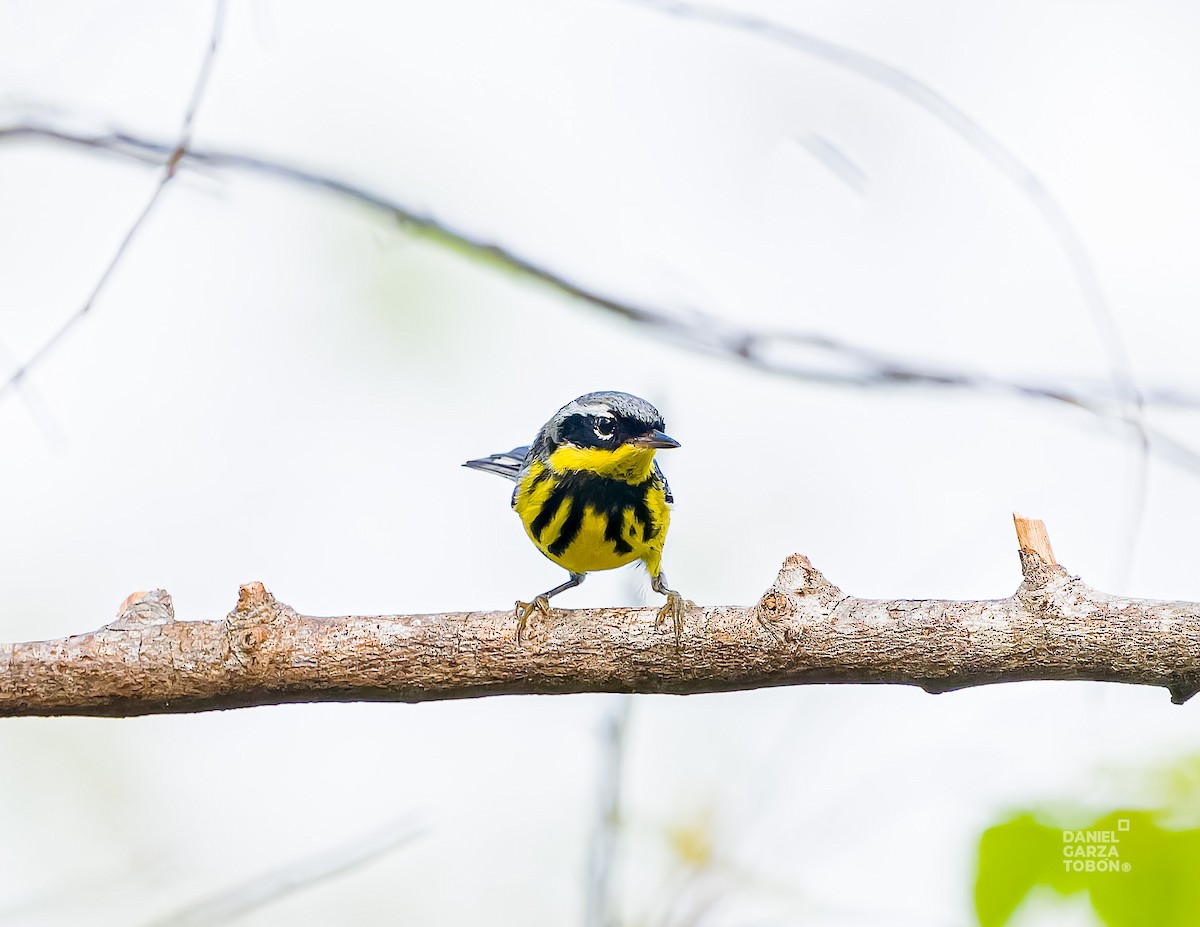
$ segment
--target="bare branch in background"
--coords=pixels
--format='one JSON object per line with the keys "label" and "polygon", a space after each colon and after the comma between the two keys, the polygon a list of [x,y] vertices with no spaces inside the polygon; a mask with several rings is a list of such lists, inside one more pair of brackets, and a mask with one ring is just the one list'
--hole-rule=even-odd
{"label": "bare branch in background", "polygon": [[191,143],[193,124],[207,87],[223,29],[225,10],[225,0],[215,0],[212,28],[206,48],[181,125],[178,140],[163,163],[163,171],[158,183],[141,211],[126,233],[113,256],[83,303],[24,363],[20,364],[0,386],[0,397],[17,386],[26,376],[89,312],[139,231],[150,215],[165,189],[175,176],[180,159]]}
{"label": "bare branch in background", "polygon": [[1130,599],[1098,592],[1028,547],[1021,548],[1022,586],[1006,600],[866,600],[844,594],[798,554],[787,558],[773,586],[752,607],[688,605],[685,632],[677,649],[672,631],[655,626],[655,609],[633,608],[556,611],[532,625],[519,645],[512,611],[335,618],[305,617],[277,601],[259,582],[242,586],[236,609],[221,621],[175,621],[170,596],[160,590],[130,597],[117,620],[95,632],[64,639],[0,646],[0,716],[63,715],[128,716],[317,701],[423,701],[496,695],[602,692],[689,694],[800,684],[865,683],[912,684],[934,693],[992,683],[1031,680],[1090,680],[1166,686],[1179,704],[1200,689],[1200,603]]}
{"label": "bare branch in background", "polygon": [[[40,139],[92,149],[135,160],[160,164],[174,157],[180,166],[243,171],[325,191],[370,207],[396,219],[413,232],[498,267],[541,282],[565,294],[645,328],[675,345],[740,363],[760,371],[822,385],[865,389],[913,386],[995,393],[1068,405],[1108,421],[1126,423],[1118,397],[1101,388],[1088,389],[1012,380],[897,358],[819,333],[753,329],[702,312],[674,313],[603,294],[498,244],[479,238],[367,188],[319,172],[235,152],[193,149],[181,152],[170,144],[123,132],[88,134],[31,124],[0,127],[0,139]],[[1200,455],[1161,431],[1149,430],[1152,448],[1169,462],[1200,473]],[[1170,386],[1143,392],[1147,402],[1177,408],[1200,408],[1200,394]]]}
{"label": "bare branch in background", "polygon": [[145,927],[214,927],[232,922],[246,914],[380,858],[397,848],[413,841],[421,832],[406,816],[370,832],[343,846],[325,850],[286,866],[258,874],[244,882],[211,895],[151,922]]}

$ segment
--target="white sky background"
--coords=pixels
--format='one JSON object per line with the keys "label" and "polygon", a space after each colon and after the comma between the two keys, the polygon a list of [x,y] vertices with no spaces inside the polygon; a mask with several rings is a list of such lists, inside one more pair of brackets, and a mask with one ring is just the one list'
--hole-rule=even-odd
{"label": "white sky background", "polygon": [[[133,589],[168,588],[180,618],[213,618],[232,608],[238,583],[256,579],[306,614],[499,608],[560,581],[524,538],[502,482],[459,469],[462,460],[527,441],[557,406],[588,389],[624,388],[655,401],[683,446],[662,459],[678,499],[665,563],[673,584],[700,603],[753,602],[789,552],[802,550],[838,585],[861,596],[1007,596],[1019,580],[1010,512],[1046,518],[1059,560],[1098,587],[1154,597],[1200,598],[1194,527],[1200,517],[1200,477],[1154,459],[1135,557],[1128,556],[1137,457],[1120,434],[1064,407],[966,393],[841,391],[772,378],[681,350],[539,287],[410,239],[376,215],[330,197],[243,175],[184,173],[170,186],[90,315],[27,381],[31,400],[0,399],[0,638],[47,638],[97,628]],[[1105,381],[1105,357],[1064,253],[1028,200],[958,136],[891,90],[757,39],[611,1],[317,5],[231,2],[223,42],[195,127],[195,145],[258,153],[355,181],[621,298],[765,325],[828,333],[912,359],[1033,380]],[[28,719],[0,722],[0,925],[135,924],[413,812],[425,835],[369,866],[245,917],[244,924],[579,922],[604,697],[493,699],[454,704],[297,706],[125,721]],[[1023,684],[934,697],[906,688],[806,688],[633,703],[620,873],[621,907],[629,923],[661,924],[662,897],[676,884],[663,833],[674,822],[715,821],[723,903],[710,923],[969,924],[974,840],[1002,810],[1046,797],[1121,803],[1099,785],[1102,766],[1143,766],[1196,750],[1196,704],[1174,709],[1163,691],[1083,684]],[[1060,201],[1088,247],[1140,382],[1196,389],[1200,233],[1200,9],[1186,2],[969,4],[932,1],[749,4],[746,8],[875,56],[927,82],[1013,150]],[[210,29],[211,3],[8,3],[0,5],[0,124],[28,117],[175,139]],[[38,143],[0,144],[0,345],[24,359],[83,301],[158,179],[144,166]],[[592,576],[563,606],[628,602],[649,584],[626,572]],[[804,147],[814,135],[838,147],[865,178],[856,190]],[[1077,902],[1044,903],[1021,923],[1090,923]],[[1151,413],[1151,422],[1200,447],[1196,415]]]}

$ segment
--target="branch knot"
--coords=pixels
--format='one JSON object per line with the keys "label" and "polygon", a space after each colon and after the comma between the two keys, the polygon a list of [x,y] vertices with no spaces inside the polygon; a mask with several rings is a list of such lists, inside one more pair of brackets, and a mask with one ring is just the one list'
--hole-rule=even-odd
{"label": "branch knot", "polygon": [[136,630],[149,626],[167,624],[175,620],[172,598],[164,589],[149,590],[131,593],[120,605],[116,619],[103,626],[107,630]]}
{"label": "branch knot", "polygon": [[1022,548],[1019,553],[1024,579],[1017,591],[1016,596],[1034,611],[1041,612],[1048,609],[1074,586],[1080,584],[1080,580],[1058,564],[1048,563],[1035,551]]}
{"label": "branch knot", "polygon": [[265,663],[267,658],[262,645],[274,636],[273,626],[279,622],[284,608],[260,581],[240,585],[236,607],[225,617],[225,630],[232,655],[244,666]]}
{"label": "branch knot", "polygon": [[230,626],[239,627],[273,622],[278,614],[278,602],[261,582],[252,582],[239,587],[238,600],[234,610],[227,616],[226,621]]}
{"label": "branch knot", "polygon": [[828,581],[818,569],[814,567],[806,556],[797,553],[790,556],[785,560],[772,587],[763,598],[764,600],[773,595],[788,594],[799,596],[818,596],[824,601],[835,601],[843,597],[842,591],[836,586]]}
{"label": "branch knot", "polygon": [[826,579],[811,563],[805,555],[793,554],[784,561],[774,583],[760,599],[755,607],[755,613],[758,623],[777,640],[791,641],[794,636],[792,630],[776,628],[779,623],[797,616],[805,606],[805,600],[819,608],[827,608],[844,597],[842,591]]}

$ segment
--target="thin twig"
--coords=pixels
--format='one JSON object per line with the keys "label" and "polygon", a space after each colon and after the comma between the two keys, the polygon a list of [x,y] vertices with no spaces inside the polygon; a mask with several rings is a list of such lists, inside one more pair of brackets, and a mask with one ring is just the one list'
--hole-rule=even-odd
{"label": "thin twig", "polygon": [[[41,431],[48,445],[56,450],[64,447],[66,443],[62,433],[50,411],[29,381],[24,381],[14,385],[35,423]],[[4,344],[0,342],[0,363],[16,367],[15,359]]]}
{"label": "thin twig", "polygon": [[[602,294],[508,248],[476,236],[364,186],[304,168],[242,153],[192,148],[178,158],[181,167],[239,170],[325,191],[372,208],[397,219],[406,228],[518,274],[538,280],[563,293],[645,327],[685,348],[725,357],[766,372],[826,385],[862,388],[920,386],[997,392],[1069,405],[1104,418],[1121,420],[1111,406],[1118,400],[1097,389],[1082,390],[1034,382],[1005,379],[951,368],[926,366],[815,332],[754,329],[701,312],[675,313]],[[88,134],[34,124],[0,126],[0,139],[42,139],[151,163],[160,163],[176,150],[171,145],[126,132]],[[1186,409],[1200,408],[1200,395],[1172,385],[1146,391],[1148,403]],[[797,351],[810,351],[833,359],[849,369],[841,370],[805,363]]]}
{"label": "thin twig", "polygon": [[208,42],[181,125],[178,140],[164,163],[164,168],[158,182],[143,208],[125,234],[112,257],[86,299],[34,353],[15,369],[0,387],[0,397],[17,386],[62,340],[90,311],[133,241],[159,201],[165,189],[175,176],[179,162],[190,145],[194,121],[208,84],[223,28],[225,11],[225,0],[215,0],[213,22]]}
{"label": "thin twig", "polygon": [[227,888],[152,921],[145,927],[212,927],[230,922],[248,913],[377,859],[415,839],[421,833],[408,816],[371,831],[342,846],[326,849],[290,864],[259,874],[244,882]]}

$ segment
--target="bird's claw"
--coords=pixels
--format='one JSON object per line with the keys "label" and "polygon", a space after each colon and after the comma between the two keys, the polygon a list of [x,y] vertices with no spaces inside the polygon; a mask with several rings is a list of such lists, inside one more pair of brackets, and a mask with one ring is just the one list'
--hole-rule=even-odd
{"label": "bird's claw", "polygon": [[674,631],[676,650],[681,649],[681,641],[684,623],[685,609],[683,597],[677,592],[673,590],[666,590],[667,601],[658,611],[654,627],[660,626],[669,617],[672,621]]}
{"label": "bird's claw", "polygon": [[523,602],[518,600],[515,604],[515,613],[517,620],[516,635],[516,642],[520,645],[529,618],[536,612],[540,613],[543,617],[548,615],[550,610],[549,599],[545,594],[536,596],[531,602]]}

